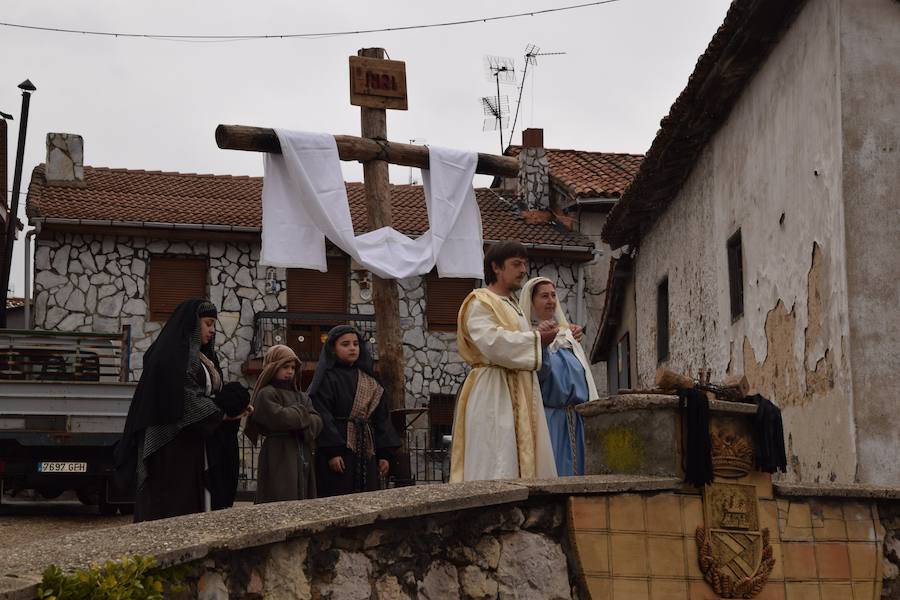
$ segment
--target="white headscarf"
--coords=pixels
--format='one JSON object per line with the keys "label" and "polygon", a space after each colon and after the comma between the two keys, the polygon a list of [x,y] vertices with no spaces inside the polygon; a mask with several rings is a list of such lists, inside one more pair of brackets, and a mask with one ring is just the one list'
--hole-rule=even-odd
{"label": "white headscarf", "polygon": [[[569,323],[565,315],[561,302],[557,301],[554,318],[559,326],[559,331],[555,339],[547,349],[551,352],[555,352],[562,348],[567,348],[571,349],[582,366],[584,371],[589,393],[589,400],[595,400],[599,397],[586,355],[580,343],[576,341],[569,327]],[[538,284],[548,283],[555,286],[553,281],[545,277],[536,277],[527,281],[520,294],[519,305],[527,322],[531,325],[533,312],[532,295],[535,288]]]}

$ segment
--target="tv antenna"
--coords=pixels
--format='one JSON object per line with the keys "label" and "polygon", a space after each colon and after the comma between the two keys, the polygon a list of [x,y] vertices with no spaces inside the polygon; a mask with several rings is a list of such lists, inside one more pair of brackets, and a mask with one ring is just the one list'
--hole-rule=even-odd
{"label": "tv antenna", "polygon": [[523,92],[528,72],[529,65],[537,66],[537,60],[539,56],[552,56],[565,55],[567,52],[541,52],[541,48],[530,42],[526,47],[524,56],[525,60],[525,68],[524,68],[521,82],[519,86],[516,112],[514,118],[510,136],[514,135],[516,125]]}
{"label": "tv antenna", "polygon": [[[413,185],[418,183],[414,177],[413,171],[413,167],[409,167],[409,185]],[[423,138],[413,138],[408,140],[410,144],[423,144],[428,141]]]}
{"label": "tv antenna", "polygon": [[493,56],[485,56],[486,74],[489,80],[493,80],[496,86],[496,98],[484,97],[481,100],[485,116],[490,117],[485,119],[482,131],[498,130],[500,136],[501,154],[505,149],[503,138],[503,130],[508,126],[509,102],[508,97],[501,96],[500,85],[516,85],[515,63],[512,58]]}

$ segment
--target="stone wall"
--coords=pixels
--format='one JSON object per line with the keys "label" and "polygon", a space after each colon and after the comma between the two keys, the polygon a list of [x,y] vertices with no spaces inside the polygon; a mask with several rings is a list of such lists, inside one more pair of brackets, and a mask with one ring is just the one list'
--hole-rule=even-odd
{"label": "stone wall", "polygon": [[[254,315],[260,311],[287,311],[286,275],[284,269],[258,265],[259,245],[254,243],[189,242],[150,238],[133,238],[57,233],[37,240],[35,254],[35,328],[44,330],[98,332],[118,332],[124,324],[130,325],[132,333],[131,376],[135,381],[141,375],[143,354],[156,337],[163,324],[148,319],[147,286],[150,256],[158,254],[171,255],[209,256],[209,298],[219,309],[216,344],[223,368],[230,378],[249,383],[241,373],[241,366],[251,354]],[[456,351],[456,333],[428,331],[425,319],[426,291],[423,276],[399,281],[401,326],[406,364],[406,404],[410,407],[426,405],[431,394],[455,394],[469,370]],[[529,276],[543,275],[558,283],[559,297],[572,316],[575,311],[577,264],[535,259]],[[363,289],[371,290],[371,274],[352,264],[350,286],[350,313],[374,315],[374,305]]]}
{"label": "stone wall", "polygon": [[88,530],[52,540],[39,541],[10,548],[0,556],[0,600],[33,598],[40,573],[52,563],[67,571],[136,554],[154,557],[163,565],[189,565],[188,588],[181,597],[207,600],[281,598],[336,600],[368,599],[391,600],[443,598],[553,600],[589,597],[581,586],[576,559],[571,550],[566,506],[571,495],[614,494],[625,492],[651,493],[672,489],[678,481],[660,478],[607,476],[538,481],[489,481],[410,487],[321,499],[242,506],[230,509],[123,526],[112,530]]}
{"label": "stone wall", "polygon": [[441,600],[447,598],[486,599],[505,598],[559,600],[572,598],[563,533],[564,516],[562,502],[546,501],[520,506],[469,510],[346,530],[336,530],[243,552],[238,560],[230,553],[213,554],[198,567],[187,596],[211,600],[265,598],[315,598],[339,600],[404,599]]}
{"label": "stone wall", "polygon": [[57,232],[51,237],[37,239],[35,252],[34,328],[45,330],[119,333],[123,325],[130,325],[132,338],[131,378],[136,381],[141,375],[143,355],[163,326],[161,322],[149,320],[147,300],[147,279],[152,255],[176,255],[209,257],[209,274],[207,284],[210,299],[219,309],[216,344],[223,370],[233,379],[242,379],[241,365],[250,353],[253,334],[253,316],[258,311],[286,310],[286,292],[266,293],[273,279],[285,290],[283,269],[272,270],[258,265],[259,244],[239,243],[170,241],[165,239],[83,235]]}

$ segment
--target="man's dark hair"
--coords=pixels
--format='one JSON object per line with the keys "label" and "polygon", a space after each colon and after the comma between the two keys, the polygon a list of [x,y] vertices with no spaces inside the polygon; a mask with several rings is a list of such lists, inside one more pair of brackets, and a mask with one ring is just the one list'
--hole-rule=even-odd
{"label": "man's dark hair", "polygon": [[517,241],[511,241],[507,240],[498,243],[491,246],[486,253],[484,259],[484,282],[489,285],[496,282],[496,274],[494,273],[492,265],[496,264],[498,268],[502,268],[506,260],[510,258],[528,258],[527,250],[524,245]]}

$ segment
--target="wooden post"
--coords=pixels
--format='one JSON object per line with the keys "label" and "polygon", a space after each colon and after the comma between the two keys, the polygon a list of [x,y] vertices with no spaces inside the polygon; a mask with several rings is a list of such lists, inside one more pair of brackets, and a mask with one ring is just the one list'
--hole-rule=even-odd
{"label": "wooden post", "polygon": [[[399,319],[399,298],[397,282],[391,279],[382,279],[373,275],[373,297],[376,321],[379,373],[392,409],[405,408],[404,361]],[[385,160],[370,160],[363,163],[368,222],[370,230],[392,225],[390,190],[388,164]],[[387,142],[386,109],[361,107],[361,137],[383,142]],[[384,50],[380,48],[367,48],[359,51],[359,56],[384,60]]]}

